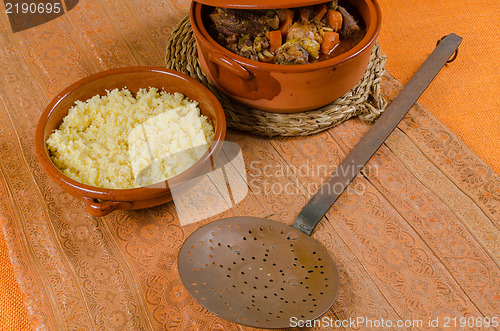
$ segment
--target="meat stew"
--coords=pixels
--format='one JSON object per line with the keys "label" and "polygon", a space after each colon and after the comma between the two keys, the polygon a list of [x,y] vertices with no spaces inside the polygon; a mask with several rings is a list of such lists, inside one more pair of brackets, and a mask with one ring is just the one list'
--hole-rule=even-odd
{"label": "meat stew", "polygon": [[358,19],[357,12],[346,4],[334,0],[324,4],[288,9],[261,9],[255,10],[212,7],[209,13],[206,25],[211,36],[221,45],[234,53],[249,59],[270,63],[287,65],[312,63],[332,58],[349,50],[361,41],[365,34],[365,28],[362,20]]}

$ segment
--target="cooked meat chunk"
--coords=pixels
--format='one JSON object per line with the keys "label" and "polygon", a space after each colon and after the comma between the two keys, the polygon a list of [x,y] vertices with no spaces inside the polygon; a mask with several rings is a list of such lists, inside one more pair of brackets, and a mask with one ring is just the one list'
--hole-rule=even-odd
{"label": "cooked meat chunk", "polygon": [[236,33],[241,34],[249,34],[252,36],[257,36],[266,32],[270,29],[279,29],[279,20],[276,12],[272,10],[260,11],[255,10],[253,11],[239,10],[224,8],[216,8],[210,15],[217,31],[226,36],[228,36]]}
{"label": "cooked meat chunk", "polygon": [[342,6],[338,6],[337,10],[342,14],[343,19],[343,23],[342,28],[340,32],[341,37],[342,37],[346,38],[355,34],[361,30],[359,26],[353,16],[343,7]]}
{"label": "cooked meat chunk", "polygon": [[316,59],[319,57],[320,43],[314,40],[306,38],[301,38],[296,40],[296,42],[300,44],[309,54],[312,58]]}
{"label": "cooked meat chunk", "polygon": [[261,36],[255,37],[252,42],[251,36],[247,34],[242,36],[234,42],[226,44],[226,48],[239,55],[250,59],[257,60],[261,58],[258,55],[258,54],[269,47],[269,40],[265,36]]}
{"label": "cooked meat chunk", "polygon": [[309,53],[298,43],[293,40],[287,42],[278,48],[275,53],[276,53],[274,60],[276,64],[286,64],[288,65],[293,64],[303,64],[308,63]]}
{"label": "cooked meat chunk", "polygon": [[288,41],[277,49],[274,61],[279,64],[302,64],[307,63],[310,56],[316,59],[319,55],[320,44],[313,40],[306,38],[301,38],[297,39],[293,39]]}
{"label": "cooked meat chunk", "polygon": [[256,52],[260,52],[265,49],[269,47],[269,40],[264,36],[259,36],[254,39],[253,48],[253,50]]}
{"label": "cooked meat chunk", "polygon": [[313,24],[308,22],[304,23],[300,22],[295,22],[290,28],[286,37],[287,40],[297,39],[302,38],[306,38],[317,41],[317,42],[321,42],[321,36],[319,35],[317,27]]}

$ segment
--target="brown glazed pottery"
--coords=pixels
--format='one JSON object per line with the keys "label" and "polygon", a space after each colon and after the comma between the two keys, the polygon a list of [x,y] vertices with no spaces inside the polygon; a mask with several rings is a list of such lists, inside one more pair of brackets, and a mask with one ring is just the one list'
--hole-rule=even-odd
{"label": "brown glazed pottery", "polygon": [[204,25],[204,20],[207,15],[209,8],[206,4],[237,8],[278,8],[317,4],[327,1],[289,0],[249,0],[234,2],[230,4],[223,0],[201,0],[204,4],[193,1],[190,11],[190,20],[197,43],[198,54],[201,67],[208,79],[222,90],[230,97],[251,107],[271,112],[282,113],[291,113],[317,109],[330,103],[345,94],[357,84],[362,77],[369,61],[370,55],[381,26],[381,13],[380,8],[376,0],[349,0],[350,4],[357,9],[366,26],[366,33],[364,37],[354,48],[340,55],[324,61],[302,65],[281,65],[259,62],[242,57],[226,49],[217,43],[209,34]]}
{"label": "brown glazed pottery", "polygon": [[[210,158],[218,152],[225,136],[226,128],[226,123],[223,109],[215,96],[201,84],[188,76],[160,67],[129,67],[104,71],[87,77],[71,85],[54,98],[46,108],[39,121],[35,135],[35,146],[37,155],[43,168],[52,179],[64,190],[74,196],[83,200],[89,213],[95,216],[103,216],[117,209],[125,210],[146,208],[159,205],[172,200],[169,183],[183,183],[207,170],[210,165]],[[201,159],[190,168],[161,185],[128,189],[105,189],[82,184],[64,175],[51,161],[46,143],[49,135],[61,124],[62,120],[67,114],[70,107],[78,100],[84,101],[96,95],[106,95],[106,90],[121,89],[126,87],[133,93],[137,93],[140,88],[156,87],[167,92],[178,92],[193,100],[197,101],[202,114],[208,117],[215,126],[215,136],[210,149]]]}

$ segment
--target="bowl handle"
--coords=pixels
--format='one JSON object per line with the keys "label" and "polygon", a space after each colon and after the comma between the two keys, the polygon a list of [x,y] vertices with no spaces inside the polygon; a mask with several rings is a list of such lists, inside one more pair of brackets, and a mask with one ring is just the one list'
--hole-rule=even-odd
{"label": "bowl handle", "polygon": [[99,200],[87,197],[83,197],[86,207],[87,211],[93,216],[101,217],[106,215],[117,209],[131,209],[133,205],[133,202],[115,201],[99,201]]}
{"label": "bowl handle", "polygon": [[252,73],[248,71],[245,67],[226,56],[220,53],[209,53],[209,60],[219,66],[223,67],[242,79],[245,80],[249,80],[253,78]]}

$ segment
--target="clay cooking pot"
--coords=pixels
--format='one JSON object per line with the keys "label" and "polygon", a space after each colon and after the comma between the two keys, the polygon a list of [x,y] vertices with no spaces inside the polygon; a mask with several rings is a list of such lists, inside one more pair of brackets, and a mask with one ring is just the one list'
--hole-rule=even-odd
{"label": "clay cooking pot", "polygon": [[199,0],[192,3],[190,11],[190,19],[196,41],[200,65],[207,78],[230,97],[248,106],[271,112],[282,113],[300,112],[319,108],[332,102],[346,93],[357,84],[365,72],[381,23],[381,15],[380,8],[376,0],[351,0],[350,4],[358,11],[365,24],[366,30],[365,36],[355,47],[344,53],[330,59],[309,64],[299,65],[278,65],[251,60],[235,54],[218,44],[208,33],[204,23],[210,7],[206,5],[244,9],[289,8],[327,2],[323,0],[252,0],[234,1],[230,3],[226,0]]}

